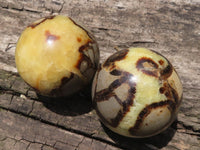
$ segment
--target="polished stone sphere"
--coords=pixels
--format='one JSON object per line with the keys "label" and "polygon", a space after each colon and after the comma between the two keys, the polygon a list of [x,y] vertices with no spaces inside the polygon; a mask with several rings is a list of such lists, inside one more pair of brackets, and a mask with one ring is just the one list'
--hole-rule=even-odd
{"label": "polished stone sphere", "polygon": [[77,23],[69,17],[63,16],[57,15],[59,16],[52,16],[40,19],[27,27],[22,33],[17,43],[15,55],[16,66],[18,71],[20,75],[25,81],[27,83],[42,95],[55,97],[60,96],[67,96],[72,94],[78,91],[84,87],[91,82],[96,71],[99,61],[99,52],[98,48],[97,43],[92,34],[82,26]]}
{"label": "polished stone sphere", "polygon": [[98,70],[94,78],[92,90],[92,96],[94,107],[99,117],[103,124],[113,131],[121,135],[131,137],[140,138],[152,136],[157,134],[169,127],[176,117],[181,102],[182,94],[182,85],[177,73],[170,62],[165,57],[158,53],[144,48],[131,48],[119,51],[109,57],[101,66]]}

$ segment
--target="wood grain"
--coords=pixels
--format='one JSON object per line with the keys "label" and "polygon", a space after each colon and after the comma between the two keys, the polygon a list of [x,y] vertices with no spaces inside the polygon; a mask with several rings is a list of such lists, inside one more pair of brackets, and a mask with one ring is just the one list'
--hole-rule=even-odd
{"label": "wood grain", "polygon": [[[186,149],[196,150],[200,149],[200,58],[200,2],[197,0],[173,0],[169,2],[160,0],[136,1],[129,0],[125,1],[113,0],[108,1],[104,0],[97,1],[93,0],[51,0],[53,1],[34,0],[26,1],[20,0],[16,1],[12,0],[6,1],[0,0],[0,87],[0,150],[21,149],[35,150],[40,149],[45,150],[62,149],[60,150],[71,149],[90,150],[115,149]],[[184,91],[182,103],[178,117],[169,129],[158,135],[150,138],[142,139],[133,139],[120,136],[112,132],[101,124],[91,104],[90,87],[85,91],[83,91],[69,98],[61,99],[51,99],[37,95],[19,76],[15,67],[14,54],[17,41],[24,28],[34,21],[42,17],[54,14],[58,14],[67,15],[82,23],[93,32],[98,42],[101,53],[101,63],[114,52],[116,47],[122,49],[129,47],[145,47],[161,53],[169,59],[179,74],[183,84]]]}

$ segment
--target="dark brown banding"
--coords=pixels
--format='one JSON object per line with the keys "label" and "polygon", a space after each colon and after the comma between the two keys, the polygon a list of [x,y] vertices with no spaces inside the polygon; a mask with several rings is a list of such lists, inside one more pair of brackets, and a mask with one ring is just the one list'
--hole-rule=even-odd
{"label": "dark brown banding", "polygon": [[163,85],[165,87],[161,87],[160,89],[161,91],[161,88],[165,88],[164,89],[163,93],[160,94],[166,94],[164,95],[168,98],[167,99],[173,100],[175,103],[179,103],[179,98],[176,90],[166,81]]}
{"label": "dark brown banding", "polygon": [[164,63],[164,61],[162,60],[160,60],[158,61],[160,65],[163,65]]}
{"label": "dark brown banding", "polygon": [[123,103],[119,97],[115,94],[114,93],[114,97],[118,103],[122,106],[123,106]]}
{"label": "dark brown banding", "polygon": [[149,107],[145,107],[140,113],[138,117],[140,119],[141,119],[147,116],[150,112],[148,108]]}
{"label": "dark brown banding", "polygon": [[170,86],[172,94],[174,99],[177,104],[179,103],[179,99],[177,91]]}
{"label": "dark brown banding", "polygon": [[122,76],[121,78],[114,81],[113,81],[109,87],[109,90],[113,91],[115,89],[122,85],[122,84],[128,80],[129,79],[125,76]]}
{"label": "dark brown banding", "polygon": [[64,77],[61,79],[61,83],[58,88],[57,86],[55,89],[51,90],[50,95],[53,96],[59,96],[60,94],[60,92],[63,86],[65,86],[73,77],[74,79],[74,73],[71,73],[70,77]]}
{"label": "dark brown banding", "polygon": [[89,46],[90,48],[90,43],[92,43],[92,42],[89,38],[87,42],[85,43],[87,44],[82,45],[79,49],[79,52],[83,52],[84,50],[88,49]]}
{"label": "dark brown banding", "polygon": [[[166,57],[156,51],[152,50],[150,51],[152,51],[159,55],[160,56],[162,56],[167,62],[168,66],[164,69],[160,71],[160,76],[162,77],[159,77],[163,80],[167,79],[172,73],[173,71],[173,67]],[[162,61],[161,64],[162,66]]]}
{"label": "dark brown banding", "polygon": [[[98,53],[98,54],[94,54],[94,60],[97,60],[99,59],[99,53],[97,43],[94,36],[87,30],[83,27],[74,21],[72,18],[68,17],[75,25],[79,27],[86,32],[89,38],[87,43],[84,45],[83,45],[79,48],[79,52],[81,52],[81,53],[89,47],[91,47],[91,49],[92,49],[94,53]],[[94,48],[90,45],[92,43],[94,45],[96,45],[97,51],[94,52]],[[93,64],[95,70],[96,70],[98,66],[98,62],[96,61],[95,64]],[[83,40],[81,38],[77,38],[77,41],[80,42]],[[79,61],[76,66],[80,66],[80,61]],[[98,58],[98,59],[96,58],[97,56]],[[85,54],[81,55],[82,56]],[[82,59],[81,57],[80,59]],[[89,64],[91,64],[90,62]]]}
{"label": "dark brown banding", "polygon": [[110,125],[113,127],[117,127],[119,123],[122,119],[124,115],[124,113],[120,110],[115,118],[111,119],[111,121]]}
{"label": "dark brown banding", "polygon": [[121,86],[122,82],[123,83],[121,79],[116,79],[118,80],[113,81],[109,87],[98,92],[96,92],[95,97],[95,101],[98,102],[105,101],[106,100],[110,100],[108,99],[112,97],[113,95],[114,97],[114,91],[113,93],[114,89],[115,89],[120,86]]}
{"label": "dark brown banding", "polygon": [[104,100],[109,100],[109,98],[113,96],[113,91],[124,83],[128,84],[130,87],[129,92],[128,90],[129,94],[130,98],[129,96],[128,99],[131,99],[134,95],[136,91],[135,87],[136,85],[137,84],[133,82],[129,82],[130,76],[132,76],[131,74],[128,76],[123,74],[126,74],[124,73],[122,74],[125,76],[120,77],[122,78],[117,79],[111,83],[109,87],[98,92],[96,92],[95,97],[95,101],[97,102],[106,101]]}
{"label": "dark brown banding", "polygon": [[47,43],[49,41],[55,41],[60,39],[60,36],[55,35],[51,34],[49,30],[46,30],[45,33]]}
{"label": "dark brown banding", "polygon": [[56,16],[48,16],[44,18],[39,22],[34,23],[29,25],[28,27],[35,28],[35,27],[49,19],[52,19]]}
{"label": "dark brown banding", "polygon": [[103,67],[108,67],[112,65],[113,66],[115,61],[119,61],[123,59],[125,59],[126,56],[129,50],[125,49],[126,50],[122,50],[117,52],[108,58],[103,65]]}
{"label": "dark brown banding", "polygon": [[167,79],[170,75],[171,77],[171,75],[173,71],[172,65],[169,63],[167,64],[169,64],[165,69],[161,70],[160,75],[162,77],[160,77],[162,80]]}
{"label": "dark brown banding", "polygon": [[[99,57],[99,52],[98,45],[96,41],[94,36],[91,34],[89,30],[87,30],[83,27],[75,22],[72,18],[68,17],[75,25],[79,27],[86,32],[89,38],[90,38],[87,43],[89,44],[92,43],[93,44],[92,49],[94,53],[94,57],[95,63],[94,65],[95,71],[98,66],[98,62],[100,55]],[[79,52],[84,51],[87,46],[88,45],[83,46],[85,45],[81,46],[79,49]],[[94,48],[93,46],[97,46],[96,47],[97,49],[98,50],[94,51]]]}
{"label": "dark brown banding", "polygon": [[151,59],[152,58],[143,57],[139,59],[136,64],[136,68],[140,71],[142,71],[144,74],[156,77],[158,77],[158,64]]}
{"label": "dark brown banding", "polygon": [[114,127],[117,127],[118,126],[120,122],[127,113],[129,112],[130,108],[130,107],[133,103],[133,98],[131,99],[128,98],[126,101],[122,102],[123,110],[124,111],[120,110],[115,118],[111,119],[111,124],[110,125]]}
{"label": "dark brown banding", "polygon": [[157,108],[166,107],[166,105],[169,110],[169,112],[170,110],[172,115],[175,107],[175,103],[171,100],[165,100],[167,101],[156,102],[152,104],[145,107],[139,114],[136,121],[135,125],[129,129],[129,131],[133,136],[137,131],[140,127],[141,127],[142,123],[146,117],[150,114],[152,110]]}
{"label": "dark brown banding", "polygon": [[[162,107],[168,105],[172,106],[172,103],[174,103],[170,100],[166,100],[166,101],[157,102],[152,104],[147,107],[153,109],[160,107]],[[175,104],[173,104],[173,105],[174,105]]]}
{"label": "dark brown banding", "polygon": [[171,97],[170,96],[169,92],[165,92],[165,96],[167,97]]}
{"label": "dark brown banding", "polygon": [[159,90],[162,95],[165,91],[165,88],[163,87],[162,86]]}
{"label": "dark brown banding", "polygon": [[63,77],[61,80],[61,86],[65,85],[65,84],[71,80],[74,76],[74,74],[72,72],[69,78],[67,77]]}
{"label": "dark brown banding", "polygon": [[[117,127],[120,122],[123,118],[129,111],[130,107],[133,103],[134,97],[135,97],[136,89],[136,84],[135,82],[131,82],[129,81],[132,76],[134,76],[127,72],[123,72],[119,70],[117,71],[116,71],[118,75],[121,74],[121,77],[112,82],[109,87],[100,91],[95,93],[94,99],[95,107],[97,111],[98,114],[102,120],[103,121],[110,125],[114,127]],[[118,103],[122,106],[123,109],[119,111],[116,117],[110,120],[112,122],[107,121],[103,116],[98,109],[98,108],[96,105],[96,103],[103,101],[106,101],[110,99],[112,97],[114,97]],[[130,88],[129,89],[127,92],[128,92],[128,95],[126,99],[125,100],[121,100],[114,91],[114,90],[122,85],[123,84],[128,84]]]}
{"label": "dark brown banding", "polygon": [[113,62],[109,69],[112,70],[115,68],[116,68],[116,66]]}
{"label": "dark brown banding", "polygon": [[115,69],[113,70],[109,73],[115,76],[120,76],[122,73],[122,71]]}
{"label": "dark brown banding", "polygon": [[79,49],[80,54],[79,59],[76,64],[75,67],[78,69],[80,69],[80,66],[83,60],[84,62],[84,60],[88,63],[88,67],[92,67],[96,69],[95,63],[94,65],[91,60],[88,56],[85,55],[83,51],[89,49],[91,41],[92,40],[88,40],[88,42],[84,45],[82,45]]}
{"label": "dark brown banding", "polygon": [[95,101],[98,102],[109,100],[109,98],[110,98],[115,95],[113,91],[112,93],[109,89],[105,89],[100,91],[95,94]]}
{"label": "dark brown banding", "polygon": [[77,62],[75,66],[77,69],[80,69],[81,64],[84,60],[85,61],[88,63],[88,67],[92,67],[93,66],[91,61],[90,58],[82,53],[81,53]]}

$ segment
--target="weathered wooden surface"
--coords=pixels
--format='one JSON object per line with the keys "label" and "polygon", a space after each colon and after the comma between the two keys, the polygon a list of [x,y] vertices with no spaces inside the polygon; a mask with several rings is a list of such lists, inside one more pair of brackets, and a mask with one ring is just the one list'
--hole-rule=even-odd
{"label": "weathered wooden surface", "polygon": [[[36,1],[34,0],[26,1],[20,0],[16,1],[12,0],[6,1],[0,0],[0,87],[0,150],[22,149],[35,150],[39,149],[48,150],[59,149],[63,150],[78,149],[82,150],[123,149],[187,149],[196,150],[200,149],[200,58],[200,1],[196,0],[173,0],[169,2],[160,0],[137,1],[129,0],[125,1],[103,0],[99,1],[91,0],[68,0],[64,1],[60,0],[45,1],[41,0]],[[183,102],[177,119],[169,129],[157,136],[145,139],[133,139],[122,137],[113,133],[101,125],[91,105],[90,91],[89,90],[76,95],[71,98],[61,99],[50,99],[43,97],[37,96],[35,92],[24,83],[17,73],[14,61],[14,53],[17,40],[23,29],[30,23],[42,17],[52,14],[61,14],[70,16],[83,23],[93,32],[97,39],[101,52],[101,61],[115,51],[114,46],[120,49],[132,46],[145,47],[152,49],[161,53],[167,57],[172,63],[181,77],[184,89]]]}

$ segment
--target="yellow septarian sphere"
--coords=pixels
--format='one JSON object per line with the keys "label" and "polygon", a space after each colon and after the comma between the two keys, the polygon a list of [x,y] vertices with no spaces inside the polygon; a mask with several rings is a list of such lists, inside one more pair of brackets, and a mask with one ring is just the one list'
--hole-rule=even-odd
{"label": "yellow septarian sphere", "polygon": [[128,137],[148,137],[159,133],[168,127],[174,120],[180,105],[182,94],[182,84],[175,70],[169,61],[165,57],[158,53],[144,48],[131,48],[117,52],[112,55],[102,64],[100,69],[96,73],[93,83],[92,94],[94,106],[99,117],[106,126],[115,132]]}
{"label": "yellow septarian sphere", "polygon": [[97,68],[99,59],[99,53],[96,41],[89,31],[84,28],[68,17],[58,15],[60,16],[52,16],[40,19],[27,27],[23,32],[20,37],[17,44],[15,55],[15,59],[17,68],[19,73],[24,80],[31,86],[42,94],[52,96],[66,96],[72,94],[77,91],[90,82]]}

